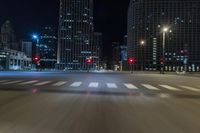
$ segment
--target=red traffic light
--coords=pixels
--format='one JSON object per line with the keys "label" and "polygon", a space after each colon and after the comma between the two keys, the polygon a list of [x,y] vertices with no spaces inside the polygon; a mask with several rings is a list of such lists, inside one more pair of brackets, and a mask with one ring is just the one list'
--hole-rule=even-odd
{"label": "red traffic light", "polygon": [[88,59],[87,58],[86,63],[91,64],[92,63],[92,59]]}
{"label": "red traffic light", "polygon": [[162,65],[166,62],[165,61],[162,57],[160,60],[160,64]]}
{"label": "red traffic light", "polygon": [[136,62],[136,58],[134,57],[132,57],[128,59],[128,63],[131,64],[135,64]]}
{"label": "red traffic light", "polygon": [[35,63],[38,63],[40,59],[39,56],[34,56],[33,60],[34,60]]}

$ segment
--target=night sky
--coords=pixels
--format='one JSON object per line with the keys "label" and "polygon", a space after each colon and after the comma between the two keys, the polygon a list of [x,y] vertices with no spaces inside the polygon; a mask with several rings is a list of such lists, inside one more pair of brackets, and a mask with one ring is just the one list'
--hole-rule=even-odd
{"label": "night sky", "polygon": [[[40,26],[51,25],[57,28],[58,23],[59,5],[59,0],[0,0],[0,26],[6,20],[10,20],[13,26],[18,39],[22,39],[29,38],[32,33],[38,31]],[[127,9],[129,0],[94,0],[94,17],[95,31],[103,32],[104,40],[103,44],[104,48],[104,57],[110,57],[111,43],[115,41],[122,41],[123,37],[126,33],[127,17]]]}

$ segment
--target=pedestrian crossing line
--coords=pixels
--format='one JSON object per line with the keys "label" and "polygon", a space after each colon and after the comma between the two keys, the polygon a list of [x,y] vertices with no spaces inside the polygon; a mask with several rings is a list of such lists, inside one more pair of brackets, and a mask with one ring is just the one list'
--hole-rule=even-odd
{"label": "pedestrian crossing line", "polygon": [[81,86],[82,82],[75,82],[71,84],[70,87],[77,87]]}
{"label": "pedestrian crossing line", "polygon": [[91,82],[88,87],[91,88],[98,88],[99,84],[98,82]]}
{"label": "pedestrian crossing line", "polygon": [[173,91],[183,91],[179,89],[171,86],[165,85],[158,85],[166,89]]}
{"label": "pedestrian crossing line", "polygon": [[116,84],[114,83],[107,83],[107,87],[110,88],[118,88]]}
{"label": "pedestrian crossing line", "polygon": [[129,84],[125,83],[124,86],[125,84],[126,88],[130,89],[134,89],[135,90],[139,89],[139,88],[132,84]]}
{"label": "pedestrian crossing line", "polygon": [[192,91],[200,92],[200,89],[195,88],[187,86],[179,86],[179,87]]}
{"label": "pedestrian crossing line", "polygon": [[52,85],[53,86],[61,86],[66,84],[68,82],[64,81],[59,81],[61,82],[58,82]]}
{"label": "pedestrian crossing line", "polygon": [[0,83],[7,82],[10,80],[0,80]]}
{"label": "pedestrian crossing line", "polygon": [[15,81],[12,81],[3,83],[3,85],[15,84],[18,83],[23,82],[23,80],[19,80]]}
{"label": "pedestrian crossing line", "polygon": [[40,86],[45,85],[51,83],[51,81],[44,81],[42,82],[36,83],[35,86]]}
{"label": "pedestrian crossing line", "polygon": [[38,82],[38,80],[31,80],[33,81],[22,82],[24,83],[20,83],[17,85],[27,85],[32,84]]}
{"label": "pedestrian crossing line", "polygon": [[147,84],[142,84],[142,86],[150,90],[160,90],[160,89],[151,85]]}

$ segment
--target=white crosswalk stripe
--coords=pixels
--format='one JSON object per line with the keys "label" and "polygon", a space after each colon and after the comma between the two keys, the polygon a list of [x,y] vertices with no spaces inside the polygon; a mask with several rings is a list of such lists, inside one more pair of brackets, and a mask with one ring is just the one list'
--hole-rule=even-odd
{"label": "white crosswalk stripe", "polygon": [[92,82],[89,84],[89,88],[98,88],[99,84],[100,83],[94,82]]}
{"label": "white crosswalk stripe", "polygon": [[38,82],[38,80],[31,80],[33,81],[22,82],[24,83],[19,83],[19,85],[27,85],[32,84]]}
{"label": "white crosswalk stripe", "polygon": [[173,91],[183,91],[179,89],[168,85],[158,85],[166,89]]}
{"label": "white crosswalk stripe", "polygon": [[139,89],[139,88],[132,84],[129,84],[125,83],[124,85],[129,89],[135,89],[135,90]]}
{"label": "white crosswalk stripe", "polygon": [[160,90],[160,89],[151,85],[147,84],[142,84],[142,86],[150,90]]}
{"label": "white crosswalk stripe", "polygon": [[45,85],[51,83],[51,81],[45,81],[35,84],[35,86],[40,86]]}
{"label": "white crosswalk stripe", "polygon": [[110,88],[117,88],[117,85],[114,83],[107,83],[107,87]]}
{"label": "white crosswalk stripe", "polygon": [[179,86],[182,88],[192,91],[200,92],[200,89],[195,88],[187,86]]}
{"label": "white crosswalk stripe", "polygon": [[81,86],[82,82],[75,82],[71,84],[70,87],[77,87]]}
{"label": "white crosswalk stripe", "polygon": [[3,83],[3,85],[15,84],[18,83],[23,82],[23,80],[19,80],[15,81],[12,81]]}
{"label": "white crosswalk stripe", "polygon": [[0,83],[7,82],[10,80],[1,80]]}
{"label": "white crosswalk stripe", "polygon": [[61,86],[66,84],[68,82],[64,81],[59,81],[61,82],[58,82],[52,85],[53,86]]}

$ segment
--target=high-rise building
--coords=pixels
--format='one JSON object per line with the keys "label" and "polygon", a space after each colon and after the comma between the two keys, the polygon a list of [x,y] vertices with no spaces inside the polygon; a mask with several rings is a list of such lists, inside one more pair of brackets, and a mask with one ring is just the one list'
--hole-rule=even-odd
{"label": "high-rise building", "polygon": [[43,26],[41,31],[39,45],[40,64],[41,68],[46,69],[53,69],[55,68],[57,53],[56,55],[57,47],[57,37],[55,28],[54,28],[50,26],[45,26],[44,28]]}
{"label": "high-rise building", "polygon": [[103,62],[102,63],[103,59],[102,61],[103,57],[102,53],[103,47],[103,34],[100,32],[94,32],[93,42],[94,40],[93,45],[94,43],[94,48],[93,52],[94,50],[93,54],[96,55],[96,61],[95,62],[97,63],[98,69],[102,66]]}
{"label": "high-rise building", "polygon": [[[128,57],[136,57],[137,61],[136,67],[138,70],[142,68],[149,70],[159,70],[162,66],[161,59],[165,64],[165,70],[170,71],[181,71],[185,70],[192,71],[200,71],[200,49],[199,45],[200,39],[200,1],[198,0],[135,0],[130,0],[128,12]],[[169,29],[163,38],[163,28],[166,27]],[[145,43],[142,47],[141,40],[144,40]],[[163,51],[163,45],[164,44],[165,48]]]}
{"label": "high-rise building", "polygon": [[31,41],[28,41],[24,40],[22,41],[21,42],[21,51],[25,53],[27,56],[27,57],[32,58],[32,51],[33,53],[32,49],[33,45]]}
{"label": "high-rise building", "polygon": [[19,43],[16,43],[16,37],[14,33],[14,30],[13,29],[10,21],[6,21],[1,27],[1,31],[0,35],[1,33],[1,37],[0,41],[1,39],[0,47],[2,48],[6,48],[15,50],[19,50]]}
{"label": "high-rise building", "polygon": [[60,9],[58,37],[58,43],[57,64],[57,68],[60,69],[87,69],[86,58],[89,57],[94,57],[93,52],[94,54],[93,47],[93,16],[93,0],[60,0]]}

